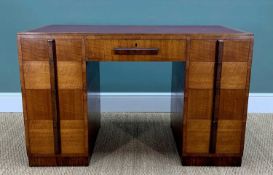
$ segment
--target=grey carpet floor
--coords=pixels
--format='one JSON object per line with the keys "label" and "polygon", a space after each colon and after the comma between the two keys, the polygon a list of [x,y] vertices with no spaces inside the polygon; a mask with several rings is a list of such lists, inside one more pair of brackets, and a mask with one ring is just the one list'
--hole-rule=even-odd
{"label": "grey carpet floor", "polygon": [[244,174],[248,175],[255,174],[273,174],[273,114],[250,114],[248,118],[245,145],[245,149],[242,167],[187,167],[181,166],[180,161],[175,145],[169,125],[170,119],[168,113],[104,113],[102,116],[102,126],[98,136],[94,152],[88,167],[46,167],[40,168],[36,167],[28,168],[25,146],[24,137],[23,118],[21,113],[0,113],[0,175],[28,175],[69,174],[73,175],[80,174],[90,174],[101,175],[105,174],[118,175],[139,175],[156,175],[161,174],[166,175],[179,174],[177,175],[188,174],[200,175],[203,174],[224,174],[228,175],[237,174]]}

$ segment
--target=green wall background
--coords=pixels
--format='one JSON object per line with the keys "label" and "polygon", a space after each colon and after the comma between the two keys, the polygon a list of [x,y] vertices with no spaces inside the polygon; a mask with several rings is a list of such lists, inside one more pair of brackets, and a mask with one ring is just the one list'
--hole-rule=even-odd
{"label": "green wall background", "polygon": [[[0,0],[0,44],[0,92],[20,92],[19,73],[19,68],[17,59],[16,36],[17,32],[51,24],[88,24],[147,25],[211,25],[215,24],[228,26],[238,28],[255,33],[254,56],[251,83],[251,92],[268,93],[273,91],[273,83],[272,79],[273,75],[273,4],[273,0],[175,0],[99,0],[5,0]],[[101,63],[101,83],[102,91],[107,92],[169,92],[171,79],[171,63]]]}

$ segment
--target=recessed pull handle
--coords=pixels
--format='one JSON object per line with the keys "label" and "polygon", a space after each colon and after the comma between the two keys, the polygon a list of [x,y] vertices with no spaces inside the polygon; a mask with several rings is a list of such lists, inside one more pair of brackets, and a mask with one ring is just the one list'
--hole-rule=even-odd
{"label": "recessed pull handle", "polygon": [[119,55],[157,55],[159,51],[159,49],[157,48],[115,48],[113,49],[114,53],[114,54]]}

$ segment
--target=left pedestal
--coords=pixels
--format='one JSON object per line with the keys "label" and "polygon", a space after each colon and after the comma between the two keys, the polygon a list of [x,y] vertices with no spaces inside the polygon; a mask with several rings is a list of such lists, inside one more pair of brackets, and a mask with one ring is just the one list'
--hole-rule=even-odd
{"label": "left pedestal", "polygon": [[[21,87],[23,99],[23,105],[26,145],[30,166],[88,166],[90,157],[100,123],[99,86],[99,67],[98,63],[92,64],[90,70],[94,68],[92,76],[94,81],[87,87],[86,74],[86,69],[85,52],[83,48],[84,40],[82,37],[57,37],[53,39],[52,36],[40,36],[18,35],[18,45],[20,69]],[[96,92],[96,96],[91,96],[88,99],[88,91],[92,92]]]}

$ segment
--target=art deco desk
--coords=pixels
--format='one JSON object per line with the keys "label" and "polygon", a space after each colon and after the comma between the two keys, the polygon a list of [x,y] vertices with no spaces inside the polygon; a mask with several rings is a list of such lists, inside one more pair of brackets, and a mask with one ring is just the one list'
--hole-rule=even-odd
{"label": "art deco desk", "polygon": [[171,125],[183,165],[240,166],[243,153],[246,121],[253,42],[253,34],[219,26],[59,26],[53,25],[25,32],[18,33],[18,42],[24,117],[26,145],[30,166],[73,166],[88,165],[94,143],[100,124],[100,82],[99,61],[173,61],[171,117]]}

